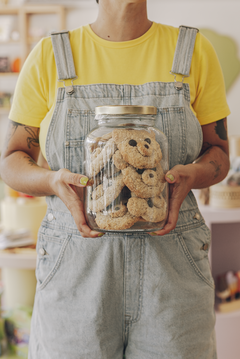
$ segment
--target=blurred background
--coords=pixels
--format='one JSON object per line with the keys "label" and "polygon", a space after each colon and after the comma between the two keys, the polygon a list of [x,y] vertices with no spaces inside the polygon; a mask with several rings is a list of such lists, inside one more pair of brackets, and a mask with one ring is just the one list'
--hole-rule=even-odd
{"label": "blurred background", "polygon": [[[148,0],[148,13],[150,20],[178,27],[182,25],[197,27],[212,43],[216,51],[223,70],[228,103],[231,111],[228,121],[228,127],[230,142],[231,166],[228,177],[221,184],[199,191],[195,191],[201,211],[212,233],[212,245],[208,253],[216,288],[216,327],[218,354],[219,359],[239,359],[240,303],[240,116],[239,112],[240,94],[240,0]],[[21,193],[16,192],[4,185],[0,178],[0,262],[1,274],[0,291],[2,305],[0,323],[0,356],[6,358],[27,357],[30,323],[35,291],[36,244],[38,228],[46,211],[45,198],[32,198]],[[98,7],[95,0],[25,0],[0,0],[0,153],[5,137],[8,115],[14,90],[20,70],[29,52],[42,37],[48,36],[53,31],[66,29],[70,30],[94,21],[97,15]]]}

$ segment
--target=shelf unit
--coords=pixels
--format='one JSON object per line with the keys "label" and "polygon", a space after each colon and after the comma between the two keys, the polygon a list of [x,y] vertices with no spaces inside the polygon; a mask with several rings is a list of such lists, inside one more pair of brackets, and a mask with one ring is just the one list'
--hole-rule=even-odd
{"label": "shelf unit", "polygon": [[[218,275],[230,270],[236,271],[240,269],[240,208],[228,209],[216,209],[210,206],[199,205],[200,210],[204,218],[207,225],[211,230],[212,236],[212,243],[209,257],[212,269],[212,273],[214,278]],[[216,312],[216,335],[217,341],[218,359],[239,359],[239,350],[240,314],[240,310],[228,313],[222,313]]]}
{"label": "shelf unit", "polygon": [[[2,46],[10,46],[14,45],[19,46],[19,57],[21,60],[21,66],[22,66],[28,55],[31,50],[31,47],[39,41],[43,37],[34,37],[29,35],[30,23],[30,19],[32,15],[47,15],[52,14],[57,16],[57,30],[64,30],[66,25],[65,22],[65,8],[60,5],[41,5],[28,4],[18,7],[4,5],[0,6],[0,16],[8,15],[16,16],[18,21],[18,31],[20,36],[18,41],[13,40],[9,39],[8,41],[0,41],[0,50]],[[18,76],[18,72],[0,72],[0,77],[14,76]],[[3,110],[5,109],[0,108],[0,117],[8,113],[9,109]]]}

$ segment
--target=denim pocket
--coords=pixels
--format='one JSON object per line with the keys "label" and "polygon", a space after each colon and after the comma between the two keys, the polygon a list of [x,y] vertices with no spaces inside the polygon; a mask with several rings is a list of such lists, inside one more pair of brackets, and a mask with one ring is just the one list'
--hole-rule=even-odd
{"label": "denim pocket", "polygon": [[40,233],[37,244],[37,255],[38,253],[37,260],[36,272],[37,286],[37,291],[41,290],[46,287],[46,285],[50,282],[57,272],[60,266],[67,246],[72,235],[62,235],[62,233],[59,233],[59,236],[55,234],[51,236]]}
{"label": "denim pocket", "polygon": [[179,242],[182,248],[184,254],[187,260],[197,275],[206,283],[214,290],[214,282],[211,271],[208,255],[208,253],[211,241],[211,236],[210,231],[205,224],[200,227],[183,232],[178,236]]}
{"label": "denim pocket", "polygon": [[84,142],[86,137],[90,131],[96,124],[94,121],[94,112],[89,110],[85,110],[67,109],[66,127],[65,148],[65,167],[73,173],[84,174]]}

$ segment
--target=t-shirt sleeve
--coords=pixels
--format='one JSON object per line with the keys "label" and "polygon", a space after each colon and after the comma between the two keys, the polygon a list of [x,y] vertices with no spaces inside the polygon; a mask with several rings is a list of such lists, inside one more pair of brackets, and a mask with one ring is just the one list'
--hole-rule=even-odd
{"label": "t-shirt sleeve", "polygon": [[230,114],[230,111],[227,103],[225,85],[224,79],[220,63],[215,50],[209,40],[200,33],[197,36],[194,56],[196,56],[195,66],[197,67],[194,72],[198,78],[195,78],[196,88],[196,95],[194,103],[192,105],[194,110],[201,125],[208,124],[217,121],[226,117]]}
{"label": "t-shirt sleeve", "polygon": [[48,98],[46,83],[46,75],[43,70],[43,53],[42,46],[43,40],[41,40],[33,49],[26,60],[21,70],[14,93],[12,106],[10,111],[9,118],[13,121],[35,127],[40,127],[41,122],[49,110],[47,98]]}

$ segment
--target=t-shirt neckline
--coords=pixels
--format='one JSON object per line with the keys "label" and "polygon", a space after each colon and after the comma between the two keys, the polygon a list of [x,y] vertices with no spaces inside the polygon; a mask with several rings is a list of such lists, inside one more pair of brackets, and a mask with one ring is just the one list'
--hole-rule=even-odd
{"label": "t-shirt neckline", "polygon": [[127,41],[120,42],[116,42],[103,39],[97,35],[95,34],[90,25],[90,24],[85,26],[86,29],[91,38],[100,45],[105,47],[114,48],[125,48],[135,46],[140,44],[145,41],[150,37],[152,36],[156,29],[156,23],[152,21],[152,24],[148,31],[141,36],[135,39]]}

